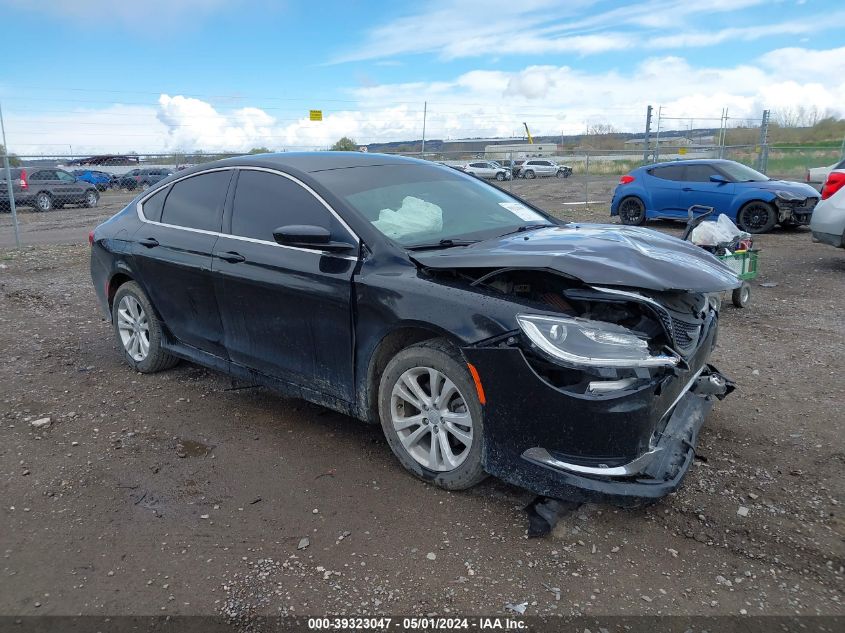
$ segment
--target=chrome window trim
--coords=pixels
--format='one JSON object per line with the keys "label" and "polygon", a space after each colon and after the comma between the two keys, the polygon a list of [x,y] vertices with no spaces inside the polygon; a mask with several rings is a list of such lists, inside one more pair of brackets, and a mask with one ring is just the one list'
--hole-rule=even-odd
{"label": "chrome window trim", "polygon": [[183,176],[149,192],[139,199],[136,205],[136,212],[140,221],[149,224],[186,231],[266,245],[324,256],[326,255],[349,260],[356,261],[359,256],[344,255],[333,252],[316,249],[311,249],[279,244],[275,242],[231,234],[220,231],[210,231],[149,220],[143,215],[143,204],[150,198],[166,188],[186,179],[197,176],[220,171],[248,170],[265,172],[284,177],[294,182],[306,190],[323,205],[348,233],[356,246],[360,246],[361,240],[349,226],[321,196],[305,183],[291,175],[281,171],[269,168],[253,166],[233,166],[211,168]]}

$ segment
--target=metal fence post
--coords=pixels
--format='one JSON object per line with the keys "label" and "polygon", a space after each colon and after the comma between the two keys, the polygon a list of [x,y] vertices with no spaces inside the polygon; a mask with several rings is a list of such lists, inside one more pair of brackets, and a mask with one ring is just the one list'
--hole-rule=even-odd
{"label": "metal fence post", "polygon": [[585,210],[588,206],[589,202],[589,192],[590,160],[590,156],[589,151],[586,152],[585,167]]}
{"label": "metal fence post", "polygon": [[0,107],[0,129],[2,132],[3,150],[4,154],[3,156],[6,182],[11,215],[12,216],[15,238],[16,246],[19,250],[21,246],[14,194],[11,176],[10,164],[8,154],[8,148],[5,135],[5,129],[2,111],[2,107]]}

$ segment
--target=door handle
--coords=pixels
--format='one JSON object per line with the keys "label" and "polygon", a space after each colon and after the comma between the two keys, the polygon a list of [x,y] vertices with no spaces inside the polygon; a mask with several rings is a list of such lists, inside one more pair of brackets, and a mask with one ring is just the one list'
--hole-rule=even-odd
{"label": "door handle", "polygon": [[146,238],[140,240],[139,243],[144,246],[148,248],[152,248],[158,246],[159,242],[154,238],[150,237]]}
{"label": "door handle", "polygon": [[688,187],[684,187],[683,186],[682,191],[687,192],[693,191],[693,188]]}
{"label": "door handle", "polygon": [[229,252],[221,253],[216,256],[221,259],[230,263],[238,263],[243,262],[247,259],[244,256],[236,252],[231,251]]}

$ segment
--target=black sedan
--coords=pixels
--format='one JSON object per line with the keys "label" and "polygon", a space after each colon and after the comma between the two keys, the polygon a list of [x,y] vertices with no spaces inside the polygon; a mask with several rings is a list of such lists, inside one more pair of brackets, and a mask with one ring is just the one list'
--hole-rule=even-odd
{"label": "black sedan", "polygon": [[269,154],[235,158],[190,168],[159,182],[92,233],[91,272],[97,295],[127,364],[143,373],[165,370],[182,358],[381,425],[389,444],[403,466],[418,477],[449,489],[468,488],[490,474],[547,496],[612,500],[657,498],[677,489],[693,458],[695,440],[714,397],[723,397],[733,386],[707,362],[716,339],[721,292],[739,286],[736,275],[707,252],[669,236],[641,228],[566,223],[493,186],[449,168],[418,160],[373,154],[326,152]]}

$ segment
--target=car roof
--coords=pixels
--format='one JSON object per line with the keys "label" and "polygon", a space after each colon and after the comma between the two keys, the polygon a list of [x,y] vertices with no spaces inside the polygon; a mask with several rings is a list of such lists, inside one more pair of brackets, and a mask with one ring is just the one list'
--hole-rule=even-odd
{"label": "car roof", "polygon": [[430,161],[385,154],[357,152],[323,151],[313,152],[283,152],[240,156],[198,165],[180,172],[180,176],[216,167],[254,166],[278,169],[290,172],[311,173],[335,169],[366,166],[395,165],[433,165]]}
{"label": "car roof", "polygon": [[642,166],[640,169],[651,169],[657,167],[698,164],[709,164],[714,165],[735,163],[737,161],[733,161],[726,159],[714,159],[701,158],[699,159],[689,159],[668,161],[660,162]]}

